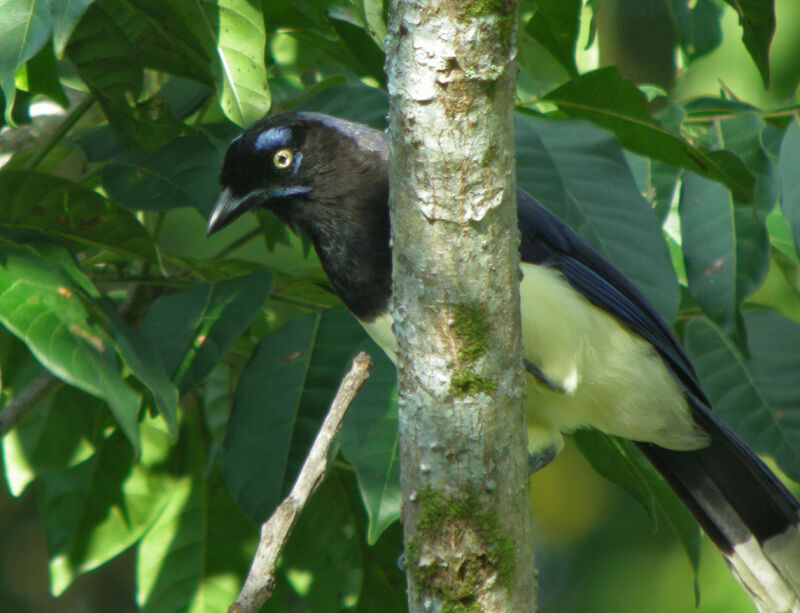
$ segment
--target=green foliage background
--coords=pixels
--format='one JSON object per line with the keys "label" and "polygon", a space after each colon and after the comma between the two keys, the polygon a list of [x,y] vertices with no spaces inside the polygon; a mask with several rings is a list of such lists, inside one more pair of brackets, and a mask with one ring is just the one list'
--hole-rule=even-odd
{"label": "green foliage background", "polygon": [[[317,109],[384,127],[387,110],[382,52],[386,6],[378,0],[0,0],[0,87],[5,128],[0,135],[0,366],[3,407],[17,401],[32,381],[49,381],[48,390],[1,439],[5,487],[0,493],[0,603],[14,611],[225,611],[237,592],[256,542],[256,523],[268,515],[286,491],[352,354],[364,348],[374,357],[372,376],[352,407],[339,437],[336,467],[306,509],[282,558],[278,588],[264,611],[403,611],[405,604],[397,474],[394,369],[334,296],[305,238],[292,236],[268,212],[248,217],[206,241],[203,222],[217,196],[216,176],[228,141],[266,111]],[[800,131],[796,96],[800,72],[800,11],[790,0],[739,2],[715,0],[523,0],[520,19],[517,146],[518,184],[560,215],[637,283],[682,338],[719,415],[791,481],[800,482]],[[532,479],[543,611],[694,611],[697,580],[701,613],[747,611],[752,607],[684,511],[630,444],[588,432],[578,434],[558,462]],[[661,17],[649,23],[634,7],[648,7]],[[48,117],[41,102],[49,100],[65,110]]]}

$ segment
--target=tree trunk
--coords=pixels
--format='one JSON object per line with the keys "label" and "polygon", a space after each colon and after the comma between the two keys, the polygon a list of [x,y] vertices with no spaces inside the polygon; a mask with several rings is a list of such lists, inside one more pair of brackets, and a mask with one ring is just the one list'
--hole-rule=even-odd
{"label": "tree trunk", "polygon": [[393,0],[387,41],[392,167],[390,177],[394,278],[394,314],[399,353],[401,484],[410,611],[535,611],[535,581],[528,492],[518,282],[520,276],[514,169],[513,107],[517,2],[506,0],[452,2]]}

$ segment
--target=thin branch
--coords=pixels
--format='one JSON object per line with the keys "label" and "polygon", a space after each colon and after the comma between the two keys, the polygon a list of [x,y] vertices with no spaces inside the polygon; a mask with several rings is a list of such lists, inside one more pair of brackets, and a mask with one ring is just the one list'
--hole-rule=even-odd
{"label": "thin branch", "polygon": [[26,413],[41,402],[47,394],[51,392],[61,381],[55,377],[47,370],[43,370],[18,394],[8,404],[0,413],[0,437],[9,431],[22,417]]}
{"label": "thin branch", "polygon": [[346,411],[363,383],[369,375],[371,360],[367,353],[361,352],[354,359],[350,370],[344,377],[290,493],[262,526],[259,543],[246,580],[236,600],[228,609],[228,613],[256,613],[271,594],[275,585],[275,569],[278,559],[293,526],[311,495],[322,481],[327,470],[329,450],[341,424]]}
{"label": "thin branch", "polygon": [[228,245],[212,256],[211,260],[214,261],[228,256],[229,254],[243,246],[253,239],[258,237],[262,232],[260,227],[250,231],[238,238]]}
{"label": "thin branch", "polygon": [[47,140],[36,154],[26,163],[26,168],[32,170],[36,168],[46,157],[50,152],[64,137],[69,131],[78,121],[91,107],[95,101],[94,95],[88,94],[64,119],[52,135]]}

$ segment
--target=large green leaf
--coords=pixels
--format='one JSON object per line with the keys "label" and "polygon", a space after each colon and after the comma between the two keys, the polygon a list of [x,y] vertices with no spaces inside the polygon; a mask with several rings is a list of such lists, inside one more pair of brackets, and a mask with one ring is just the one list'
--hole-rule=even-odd
{"label": "large green leaf", "polygon": [[779,165],[779,170],[782,188],[781,209],[784,217],[792,229],[795,245],[800,246],[800,171],[800,124],[796,121],[792,121],[785,133],[780,150]]}
{"label": "large green leaf", "polygon": [[300,595],[308,610],[317,613],[337,613],[355,601],[361,589],[363,564],[356,516],[361,510],[351,506],[355,500],[350,498],[338,475],[334,473],[322,483],[304,508],[282,554],[282,572],[296,592]]}
{"label": "large green leaf", "polygon": [[106,401],[120,426],[133,445],[138,448],[136,424],[140,398],[125,382],[118,370],[112,341],[105,330],[92,320],[80,296],[83,289],[56,263],[32,247],[22,247],[0,242],[0,322],[24,342],[41,364],[57,377]]}
{"label": "large green leaf", "polygon": [[7,227],[31,229],[96,248],[105,249],[127,258],[143,259],[156,264],[158,257],[154,243],[144,228],[135,217],[93,191],[67,180],[33,171],[0,171],[0,191],[3,195],[4,205],[0,210],[0,223]]}
{"label": "large green leaf", "polygon": [[93,454],[102,431],[110,423],[108,412],[103,402],[70,386],[64,386],[23,417],[14,429],[3,437],[3,456],[9,488],[14,495],[20,495],[28,484],[48,471],[65,469],[84,461]]}
{"label": "large green leaf", "polygon": [[632,279],[668,322],[673,320],[678,301],[677,285],[658,221],[638,190],[617,142],[611,135],[584,122],[570,121],[550,121],[518,117],[516,134],[517,148],[517,185],[530,193],[585,238],[602,254]]}
{"label": "large green leaf", "polygon": [[92,310],[92,315],[104,324],[124,365],[148,390],[153,406],[163,418],[169,433],[174,440],[177,436],[178,422],[177,412],[178,391],[168,377],[155,345],[149,342],[143,334],[133,331],[125,325],[107,303],[99,301],[98,308]]}
{"label": "large green leaf", "polygon": [[745,311],[743,316],[748,342],[749,357],[745,358],[716,325],[704,319],[692,319],[686,330],[686,348],[717,415],[735,431],[758,453],[774,458],[782,470],[794,480],[800,482],[800,410],[796,400],[800,395],[800,382],[796,374],[800,371],[800,325],[772,311]]}
{"label": "large green leaf", "polygon": [[744,112],[729,118],[724,118],[719,121],[719,129],[724,147],[738,155],[755,177],[756,182],[754,196],[754,201],[757,213],[763,220],[772,210],[780,197],[780,185],[777,168],[772,158],[766,150],[764,144],[767,139],[767,132],[775,129],[766,124],[764,120],[755,112]]}
{"label": "large green leaf", "polygon": [[270,100],[264,61],[264,50],[266,39],[263,19],[258,8],[246,0],[219,0],[219,4],[208,2],[203,4],[207,20],[216,28],[210,34],[214,37],[217,54],[216,72],[220,105],[228,118],[239,126],[245,126],[262,117],[269,110]]}
{"label": "large green leaf", "polygon": [[635,446],[632,442],[609,436],[597,431],[588,431],[584,430],[573,433],[573,439],[584,456],[598,473],[627,492],[655,522],[654,508],[658,507],[685,550],[696,576],[699,567],[700,549],[700,530],[692,517],[663,479]]}
{"label": "large green leaf", "polygon": [[68,108],[69,104],[60,82],[52,45],[46,43],[37,54],[17,71],[15,81],[18,88],[33,94],[43,94],[64,108]]}
{"label": "large green leaf", "polygon": [[[79,574],[92,569],[114,557],[138,540],[161,512],[169,499],[172,478],[149,470],[146,461],[135,465],[131,448],[120,435],[115,434],[99,443],[95,455],[76,466],[47,473],[40,478],[40,503],[50,555],[51,591],[57,595],[63,592]],[[154,463],[164,460],[170,448],[168,436],[145,424],[142,428],[143,457]]]}
{"label": "large green leaf", "polygon": [[[137,601],[143,613],[159,613],[225,611],[235,599],[247,568],[248,557],[246,553],[254,548],[256,531],[242,514],[219,480],[185,477],[172,484],[169,503],[145,535],[138,548],[136,567],[137,589]],[[194,465],[192,471],[202,471],[202,466]]]}
{"label": "large green leaf", "polygon": [[402,499],[399,480],[399,457],[397,415],[397,375],[395,365],[372,340],[368,339],[359,347],[359,351],[364,351],[373,358],[369,378],[362,386],[347,412],[338,437],[342,453],[355,470],[359,490],[368,518],[367,538],[370,545],[374,545],[388,526],[400,517]]}
{"label": "large green leaf", "polygon": [[95,0],[47,0],[52,21],[53,35],[53,41],[55,49],[59,56],[63,53],[66,44],[72,32],[88,7]]}
{"label": "large green leaf", "polygon": [[528,33],[553,55],[572,77],[576,77],[578,73],[575,61],[575,47],[579,29],[579,17],[582,4],[581,0],[534,0],[535,9],[532,17],[525,26]]}
{"label": "large green leaf", "polygon": [[671,0],[672,11],[678,30],[681,48],[691,62],[713,51],[722,42],[722,34],[720,25],[721,9],[713,0],[699,0],[689,3],[684,0]]}
{"label": "large green leaf", "polygon": [[337,307],[321,313],[300,316],[260,341],[242,373],[235,393],[234,408],[229,422],[223,458],[223,469],[228,485],[236,499],[250,517],[259,522],[264,520],[273,510],[292,483],[333,397],[346,367],[348,358],[365,338],[365,332],[344,307]]}
{"label": "large green leaf", "polygon": [[127,154],[115,159],[103,167],[102,173],[103,185],[110,197],[120,204],[133,211],[140,210],[163,211],[182,206],[191,206],[197,209],[204,217],[208,215],[219,194],[217,177],[224,153],[203,134],[173,140],[157,151],[147,154]]}
{"label": "large green leaf", "polygon": [[[107,11],[98,4],[91,4],[73,33],[66,50],[67,55],[96,97],[117,136],[126,146],[150,152],[167,143],[179,133],[181,126],[172,116],[163,100],[155,99],[139,102],[144,76],[142,63],[126,34],[119,28]],[[98,57],[104,58],[104,62],[97,62]]]}
{"label": "large green leaf", "polygon": [[710,151],[698,148],[661,126],[649,113],[644,96],[632,82],[620,76],[615,67],[607,67],[585,74],[549,93],[542,99],[556,104],[561,111],[575,118],[587,119],[614,132],[622,145],[633,151],[692,171],[727,185],[739,200],[747,202],[753,198],[754,179],[747,167],[734,155],[727,151]]}
{"label": "large green leaf", "polygon": [[123,3],[116,0],[98,0],[105,10],[124,33],[143,65],[169,74],[187,77],[208,85],[212,85],[211,68],[212,49],[205,49],[201,41],[196,38],[189,27],[188,20],[181,15],[181,11],[197,6],[195,2],[180,2],[172,3],[161,0],[132,0]]}
{"label": "large green leaf", "polygon": [[775,13],[773,0],[724,0],[739,14],[739,21],[742,28],[742,39],[748,51],[759,70],[765,87],[769,86],[770,81],[769,58],[769,49],[775,29]]}
{"label": "large green leaf", "polygon": [[13,124],[11,114],[15,97],[15,83],[14,78],[17,68],[36,55],[49,39],[51,34],[51,23],[47,0],[0,0],[0,70],[0,89],[5,99],[5,118],[7,123]]}
{"label": "large green leaf", "polygon": [[231,345],[249,324],[269,296],[272,284],[272,273],[264,267],[248,274],[215,284],[199,284],[187,290],[160,298],[153,304],[139,327],[139,331],[156,349],[173,381],[183,394],[201,382],[216,365]]}
{"label": "large green leaf", "polygon": [[735,207],[728,191],[718,184],[687,172],[683,179],[680,201],[680,212],[682,243],[690,291],[706,313],[733,337],[739,335],[738,304],[758,286],[766,273],[769,261],[769,244],[765,228],[751,207]]}

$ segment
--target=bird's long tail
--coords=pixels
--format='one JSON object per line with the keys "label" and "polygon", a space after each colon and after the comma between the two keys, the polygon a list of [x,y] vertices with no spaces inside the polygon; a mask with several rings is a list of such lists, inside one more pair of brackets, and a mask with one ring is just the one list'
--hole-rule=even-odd
{"label": "bird's long tail", "polygon": [[711,438],[710,446],[694,451],[673,451],[648,443],[639,443],[639,447],[684,503],[704,530],[725,556],[734,574],[749,594],[760,613],[800,613],[800,504],[777,478],[739,438],[706,410],[695,412],[695,418]]}

